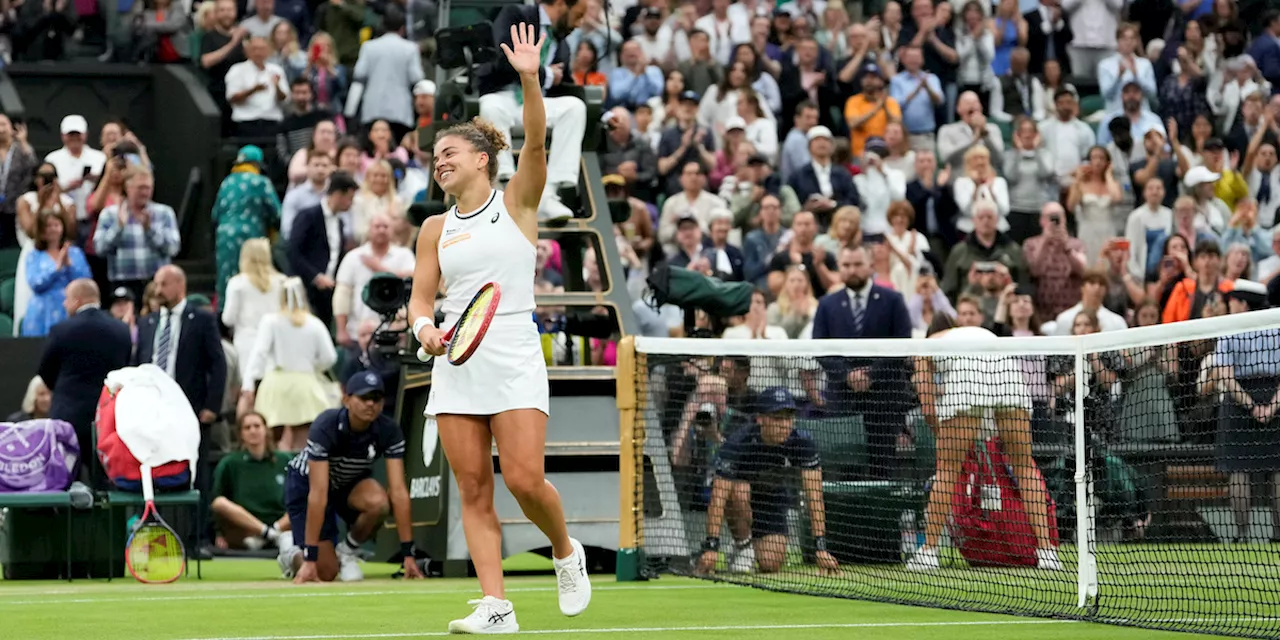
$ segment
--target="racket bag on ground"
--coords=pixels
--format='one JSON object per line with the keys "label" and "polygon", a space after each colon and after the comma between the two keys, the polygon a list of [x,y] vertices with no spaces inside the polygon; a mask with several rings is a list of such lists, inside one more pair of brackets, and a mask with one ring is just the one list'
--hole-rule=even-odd
{"label": "racket bag on ground", "polygon": [[[116,405],[118,394],[113,394],[108,386],[104,386],[101,392],[96,412],[97,450],[99,458],[108,478],[118,490],[141,493],[141,464],[121,439],[117,430]],[[187,490],[191,485],[191,473],[187,462],[181,461],[164,464],[152,470],[154,488],[158,491]]]}
{"label": "racket bag on ground", "polygon": [[[1028,513],[1011,468],[1002,452],[998,437],[975,444],[966,456],[952,494],[952,537],[957,548],[971,567],[1000,567],[1037,566],[1037,544]],[[1057,547],[1056,506],[1051,497],[1047,497],[1046,507],[1051,543]],[[1044,482],[1037,472],[1037,481]]]}
{"label": "racket bag on ground", "polygon": [[73,426],[64,421],[51,419],[35,419],[13,423],[0,421],[0,493],[65,491],[71,484],[80,455],[80,448]]}

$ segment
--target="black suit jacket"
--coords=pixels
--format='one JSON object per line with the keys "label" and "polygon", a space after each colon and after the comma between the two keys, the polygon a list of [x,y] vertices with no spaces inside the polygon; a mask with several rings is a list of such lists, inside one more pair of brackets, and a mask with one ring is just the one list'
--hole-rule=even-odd
{"label": "black suit jacket", "polygon": [[[813,319],[812,339],[910,338],[912,327],[905,301],[901,294],[888,288],[873,284],[866,301],[861,334],[855,331],[848,290],[840,289],[821,298]],[[817,358],[827,374],[827,410],[837,413],[852,411],[854,399],[848,388],[847,378],[850,371],[856,368],[870,367],[871,394],[880,394],[880,400],[888,400],[888,390],[905,389],[908,378],[905,360],[898,358],[854,358],[833,356]]]}
{"label": "black suit jacket", "polygon": [[1043,31],[1043,21],[1038,8],[1022,15],[1028,24],[1028,31],[1026,47],[1030,54],[1028,69],[1029,73],[1036,75],[1042,74],[1046,57],[1046,47],[1052,41],[1056,57],[1060,64],[1063,78],[1069,78],[1072,72],[1070,58],[1067,52],[1067,44],[1072,41],[1073,35],[1068,18],[1064,15],[1064,25],[1062,30],[1047,34]]}
{"label": "black suit jacket", "polygon": [[[318,205],[299,211],[291,229],[287,249],[290,275],[298,276],[310,289],[316,276],[325,273],[330,255],[329,239],[326,232],[322,205]],[[340,241],[338,264],[345,254],[345,244],[340,240],[345,234],[345,226],[339,218]]]}
{"label": "black suit jacket", "polygon": [[[499,49],[493,61],[478,65],[476,69],[477,88],[480,95],[496,92],[519,82],[519,77],[501,50],[501,43],[512,47],[511,29],[514,24],[530,24],[539,26],[539,34],[542,32],[538,5],[520,5],[506,5],[494,19],[493,26],[494,45]],[[548,60],[547,64],[562,63],[565,71],[561,84],[573,84],[570,68],[571,53],[565,41],[567,34],[562,37],[557,35],[557,45],[553,56]],[[545,66],[539,73],[539,80],[545,87],[546,77]]]}
{"label": "black suit jacket", "polygon": [[[954,222],[957,212],[951,188],[939,188],[938,184],[931,188],[927,188],[917,179],[906,185],[906,199],[915,212],[914,228],[929,236],[928,213],[928,204],[931,199],[934,204],[934,212],[937,225],[936,234],[941,237],[946,247],[954,246],[958,240]],[[940,271],[941,265],[935,265],[935,269]]]}
{"label": "black suit jacket", "polygon": [[[216,318],[211,314],[187,303],[182,312],[180,334],[177,338],[174,378],[183,391],[197,415],[201,410],[209,410],[216,414],[221,414],[227,372],[225,357]],[[154,361],[153,353],[160,314],[152,313],[140,319],[138,329],[138,342],[133,362],[135,366]]]}
{"label": "black suit jacket", "polygon": [[[833,163],[830,172],[830,178],[832,189],[831,198],[836,201],[838,206],[843,206],[847,205],[860,206],[860,197],[849,171],[844,167]],[[821,193],[815,170],[810,163],[799,168],[791,177],[789,182],[802,206],[811,195]]]}
{"label": "black suit jacket", "polygon": [[50,417],[67,421],[75,427],[80,443],[83,457],[91,458],[97,444],[89,441],[98,401],[107,373],[129,366],[132,344],[129,327],[99,308],[82,310],[52,327],[48,335],[39,366],[38,373],[53,393]]}

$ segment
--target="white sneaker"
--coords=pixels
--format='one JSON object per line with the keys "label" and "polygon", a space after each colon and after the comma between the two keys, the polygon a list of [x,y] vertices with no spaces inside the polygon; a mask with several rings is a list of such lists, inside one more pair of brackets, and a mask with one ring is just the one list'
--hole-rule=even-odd
{"label": "white sneaker", "polygon": [[296,547],[291,533],[283,533],[277,537],[274,542],[278,549],[282,551]]}
{"label": "white sneaker", "polygon": [[283,577],[291,580],[295,576],[294,562],[294,558],[303,552],[298,546],[292,546],[288,548],[282,548],[277,556],[277,561]]}
{"label": "white sneaker", "polygon": [[907,569],[913,571],[925,571],[936,570],[940,568],[940,560],[937,548],[921,545],[908,561],[906,565]]}
{"label": "white sneaker", "polygon": [[344,582],[353,582],[362,581],[364,577],[360,564],[356,549],[349,547],[345,542],[341,542],[335,547],[339,562],[338,580]]}
{"label": "white sneaker", "polygon": [[1037,568],[1052,571],[1060,571],[1064,569],[1059,559],[1055,549],[1049,548],[1042,548],[1037,550]]}
{"label": "white sneaker", "polygon": [[592,589],[587,572],[585,552],[580,542],[571,538],[572,554],[564,559],[555,559],[553,563],[557,576],[559,592],[559,606],[562,613],[570,617],[579,615],[586,609],[591,599]]}
{"label": "white sneaker", "polygon": [[250,536],[243,539],[243,544],[246,549],[252,551],[256,551],[261,549],[265,546],[266,542],[263,537],[255,536]]}
{"label": "white sneaker", "polygon": [[512,602],[491,596],[486,596],[481,599],[467,602],[476,608],[467,618],[451,621],[448,626],[448,632],[455,634],[511,634],[518,633],[519,629]]}
{"label": "white sneaker", "polygon": [[754,568],[754,549],[749,541],[746,545],[739,547],[736,543],[732,543],[731,548],[726,556],[726,562],[727,572],[732,573],[751,573]]}
{"label": "white sneaker", "polygon": [[543,196],[538,211],[538,216],[540,221],[560,221],[569,219],[574,217],[574,212],[560,200],[559,196],[549,189]]}

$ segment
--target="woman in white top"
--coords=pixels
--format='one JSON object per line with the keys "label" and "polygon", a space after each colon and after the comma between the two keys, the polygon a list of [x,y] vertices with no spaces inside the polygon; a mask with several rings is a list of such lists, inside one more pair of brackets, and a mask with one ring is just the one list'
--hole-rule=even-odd
{"label": "woman in white top", "polygon": [[73,199],[62,191],[59,185],[56,166],[46,162],[39,166],[34,177],[35,190],[26,192],[19,198],[16,208],[16,234],[21,250],[16,270],[15,281],[13,319],[13,336],[19,335],[22,321],[29,303],[34,295],[26,274],[27,256],[36,250],[33,239],[36,235],[38,215],[55,212],[61,218],[65,229],[74,231],[76,227],[76,207]]}
{"label": "woman in white top", "polygon": [[750,89],[749,77],[745,64],[736,61],[726,69],[723,80],[719,83],[708,87],[701,100],[697,120],[698,124],[714,131],[717,145],[723,136],[724,123],[731,117],[737,114],[740,89]]}
{"label": "woman in white top", "polygon": [[920,232],[914,229],[915,212],[909,202],[899,200],[891,204],[887,215],[890,227],[886,235],[887,245],[891,253],[891,265],[888,278],[898,292],[913,292],[921,265],[926,264],[925,252],[929,247],[928,239]]}
{"label": "woman in white top", "polygon": [[[558,580],[560,611],[572,617],[585,611],[591,595],[583,546],[569,536],[559,493],[544,477],[544,455],[549,405],[549,387],[540,337],[531,317],[535,308],[534,281],[539,206],[546,181],[546,112],[539,80],[540,50],[545,41],[530,24],[512,25],[510,46],[501,44],[506,58],[519,76],[524,97],[523,120],[526,135],[518,166],[505,192],[492,189],[497,172],[497,154],[508,145],[503,134],[480,118],[439,131],[434,144],[434,179],[458,204],[449,212],[425,220],[417,241],[416,264],[409,309],[413,334],[422,345],[419,357],[435,356],[431,389],[425,413],[437,422],[439,435],[458,487],[464,532],[484,597],[471,602],[476,609],[465,618],[449,623],[453,633],[516,633],[519,629],[511,602],[505,600],[502,572],[501,526],[495,510],[492,447],[496,440],[504,482],[528,518],[549,538]],[[443,307],[446,324],[452,325],[482,286],[491,281],[501,286],[502,297],[484,339],[467,362],[455,366],[444,359],[443,329],[434,326],[434,304],[443,280],[447,285]],[[581,18],[580,2],[566,15],[571,26]]]}
{"label": "woman in white top", "polygon": [[[242,383],[242,406],[250,406],[265,417],[270,428],[282,427],[279,446],[282,451],[300,451],[305,444],[310,423],[321,413],[335,406],[334,398],[326,391],[323,373],[336,363],[337,355],[327,327],[309,311],[305,287],[300,278],[288,278],[282,285],[279,300],[279,312],[266,315],[262,318]],[[253,385],[260,380],[256,393]],[[275,363],[269,371],[268,362]]]}
{"label": "woman in white top", "polygon": [[737,114],[742,118],[745,124],[745,139],[753,145],[757,153],[765,155],[772,163],[776,163],[778,159],[779,145],[777,134],[777,125],[775,121],[766,116],[766,111],[760,103],[759,95],[753,90],[745,89],[738,92]]}
{"label": "woman in white top", "polygon": [[[239,273],[228,281],[221,318],[223,323],[232,329],[234,346],[240,360],[242,380],[248,379],[247,371],[262,317],[280,310],[281,288],[286,277],[273,267],[269,241],[264,238],[249,239],[242,247],[239,258]],[[264,361],[263,367],[269,369],[273,363]]]}
{"label": "woman in white top", "polygon": [[354,243],[359,246],[366,241],[370,222],[375,213],[385,213],[395,222],[393,229],[394,242],[400,246],[409,246],[412,229],[407,220],[405,206],[400,200],[396,192],[395,183],[391,166],[386,160],[379,159],[371,162],[365,170],[362,186],[355,196],[350,211],[353,230]]}
{"label": "woman in white top", "polygon": [[959,59],[957,78],[960,91],[972,91],[978,94],[985,112],[989,112],[990,94],[995,86],[995,77],[992,65],[995,58],[994,22],[986,18],[987,10],[981,2],[971,0],[962,7],[960,23],[955,27],[955,49]]}
{"label": "woman in white top", "polygon": [[[1032,455],[1031,424],[1031,399],[1023,380],[1020,363],[1015,358],[986,355],[975,351],[974,355],[916,358],[916,369],[913,379],[926,421],[936,434],[936,470],[926,510],[925,542],[906,563],[909,570],[935,570],[939,568],[939,546],[943,529],[951,515],[953,491],[966,455],[974,443],[981,439],[984,424],[993,421],[1004,451],[1016,477],[1037,541],[1038,566],[1042,569],[1061,570],[1062,566],[1050,541],[1047,517],[1045,488]],[[962,296],[957,303],[957,327],[940,331],[929,337],[954,341],[978,341],[995,338],[995,334],[981,327],[980,302],[971,296]]]}
{"label": "woman in white top", "polygon": [[1151,178],[1144,186],[1143,193],[1144,203],[1131,212],[1126,222],[1124,238],[1129,241],[1130,246],[1127,270],[1139,283],[1145,280],[1147,272],[1147,258],[1150,242],[1157,242],[1173,225],[1172,211],[1163,205],[1166,190],[1163,181],[1157,178]]}
{"label": "woman in white top", "polygon": [[971,233],[973,229],[972,213],[974,203],[981,199],[989,199],[995,204],[998,216],[998,229],[1004,233],[1011,229],[1007,218],[1011,208],[1007,181],[998,175],[992,165],[990,150],[984,145],[974,145],[964,155],[964,175],[954,180],[953,187],[953,194],[958,213],[955,227],[962,233]]}
{"label": "woman in white top", "polygon": [[1085,244],[1085,255],[1093,259],[1100,255],[1107,242],[1118,234],[1120,227],[1112,213],[1113,205],[1121,199],[1122,193],[1111,168],[1111,156],[1104,147],[1095,146],[1089,150],[1086,163],[1077,168],[1075,179],[1068,193],[1067,210],[1073,212],[1077,221],[1077,237]]}

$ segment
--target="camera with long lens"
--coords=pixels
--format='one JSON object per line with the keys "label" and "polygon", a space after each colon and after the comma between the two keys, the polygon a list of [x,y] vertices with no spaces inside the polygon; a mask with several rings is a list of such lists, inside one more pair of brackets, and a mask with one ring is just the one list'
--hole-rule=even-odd
{"label": "camera with long lens", "polygon": [[395,320],[400,311],[407,306],[412,288],[412,278],[404,278],[388,273],[378,273],[372,277],[362,293],[362,299],[365,305],[380,316],[381,322],[373,335],[370,351],[376,350],[387,353],[394,353],[398,348],[398,343],[405,330],[393,330],[389,328]]}

